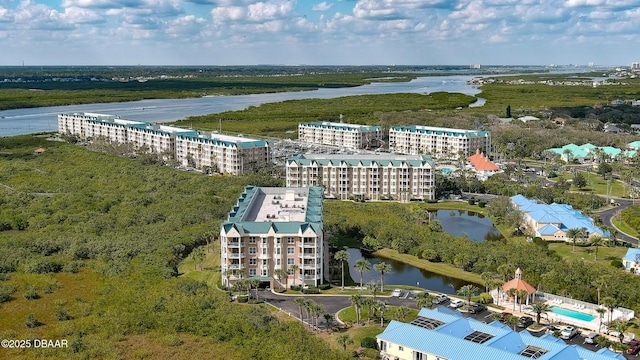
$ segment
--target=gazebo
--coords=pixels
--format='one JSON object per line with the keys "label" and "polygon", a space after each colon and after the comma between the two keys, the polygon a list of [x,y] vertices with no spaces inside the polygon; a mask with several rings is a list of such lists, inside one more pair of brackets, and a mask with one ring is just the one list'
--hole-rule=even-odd
{"label": "gazebo", "polygon": [[[511,280],[507,282],[502,286],[502,290],[504,294],[507,294],[510,289],[523,290],[527,291],[526,305],[529,305],[530,301],[533,302],[533,298],[536,292],[536,288],[531,285],[522,279],[522,271],[519,267],[515,272],[515,277]],[[514,300],[514,302],[517,302],[517,294]]]}

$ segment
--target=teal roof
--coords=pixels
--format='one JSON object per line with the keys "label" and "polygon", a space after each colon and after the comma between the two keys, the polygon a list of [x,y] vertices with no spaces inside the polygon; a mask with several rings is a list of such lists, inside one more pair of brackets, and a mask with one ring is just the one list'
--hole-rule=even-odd
{"label": "teal roof", "polygon": [[435,163],[430,155],[397,155],[391,154],[369,155],[327,155],[305,154],[293,154],[287,161],[287,165],[294,163],[302,166],[306,166],[315,164],[319,166],[326,166],[330,165],[337,166],[347,166],[352,167],[356,166],[373,167],[396,166],[421,167],[428,164],[431,168],[435,168]]}
{"label": "teal roof", "polygon": [[[498,322],[488,324],[469,318],[446,316],[434,309],[421,309],[419,316],[444,322],[445,323],[432,329],[422,327],[397,321],[391,321],[382,333],[377,335],[377,339],[426,353],[452,360],[523,360],[532,358],[519,354],[530,346],[542,349],[546,352],[538,357],[539,360],[602,360],[619,359],[613,355],[606,353],[596,353],[575,345],[568,345],[562,341],[549,335],[538,337],[531,335],[527,330],[518,333]],[[469,335],[475,332],[485,333],[489,339],[481,344],[464,339]]]}
{"label": "teal roof", "polygon": [[[565,151],[567,150],[571,151],[572,157],[577,158],[585,158],[592,154],[596,154],[596,149],[600,150],[607,155],[613,158],[617,157],[620,155],[627,157],[631,157],[635,155],[635,152],[621,150],[621,149],[609,146],[599,147],[589,143],[578,146],[574,144],[568,144],[560,148],[555,148],[547,149],[547,151],[558,154],[564,156]],[[633,149],[633,143],[629,143],[628,146]],[[637,145],[640,146],[640,141],[636,141]]]}
{"label": "teal roof", "polygon": [[[228,220],[221,225],[222,229],[227,232],[234,228],[241,234],[262,234],[267,233],[271,228],[276,233],[291,234],[303,232],[309,227],[316,233],[323,231],[323,206],[322,202],[323,198],[323,192],[322,187],[290,188],[275,188],[247,186],[244,191],[239,197],[236,204],[232,208],[228,216]],[[256,221],[247,219],[259,209],[255,208],[261,205],[255,200],[266,193],[274,192],[283,193],[287,190],[294,190],[297,192],[305,192],[307,201],[304,205],[305,216],[303,221]]]}

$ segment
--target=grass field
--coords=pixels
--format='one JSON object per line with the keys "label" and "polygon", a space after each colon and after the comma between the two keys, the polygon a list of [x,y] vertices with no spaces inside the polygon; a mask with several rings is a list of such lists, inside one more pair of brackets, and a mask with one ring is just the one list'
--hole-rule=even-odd
{"label": "grass field", "polygon": [[640,234],[634,229],[628,226],[624,221],[620,220],[617,218],[612,218],[612,223],[621,231],[631,236],[636,237],[640,237]]}
{"label": "grass field", "polygon": [[[584,189],[579,189],[572,185],[571,188],[572,191],[588,192],[592,192],[596,195],[606,196],[610,195],[616,197],[623,197],[624,185],[619,181],[614,181],[613,185],[612,185],[610,194],[608,192],[609,189],[608,180],[603,179],[603,177],[593,172],[588,173],[585,171],[579,171],[584,177],[587,181],[587,185]],[[573,179],[573,175],[569,172],[563,172],[562,175],[566,180]]]}
{"label": "grass field", "polygon": [[[595,262],[595,248],[591,247],[582,247],[576,246],[576,251],[574,254],[572,243],[554,243],[549,244],[549,248],[557,253],[566,259],[581,260],[589,262]],[[600,246],[598,252],[598,263],[608,264],[613,259],[619,259],[623,257],[627,250],[625,247],[608,247]]]}

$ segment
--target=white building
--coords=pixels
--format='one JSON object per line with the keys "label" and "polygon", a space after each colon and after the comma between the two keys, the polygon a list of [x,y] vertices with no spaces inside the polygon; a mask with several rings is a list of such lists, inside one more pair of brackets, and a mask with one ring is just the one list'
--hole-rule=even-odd
{"label": "white building", "polygon": [[430,154],[437,158],[445,158],[454,159],[460,156],[468,157],[479,151],[489,156],[491,152],[491,131],[480,131],[412,125],[410,126],[398,126],[390,127],[389,132],[389,150],[396,153],[417,155],[418,154]]}
{"label": "white building", "polygon": [[433,199],[435,195],[435,164],[429,155],[395,155],[391,154],[369,155],[316,155],[306,154],[293,156],[286,161],[286,184],[291,187],[302,186],[323,186],[326,197],[344,200],[351,198],[359,198],[365,200],[393,200],[403,202],[414,200],[420,200]]}
{"label": "white building", "polygon": [[361,149],[370,146],[377,145],[381,142],[382,134],[380,126],[373,126],[331,122],[314,122],[310,123],[300,123],[298,130],[298,138],[300,141],[325,145],[332,145],[355,149]]}
{"label": "white building", "polygon": [[[325,259],[329,260],[325,250],[322,210],[322,189],[318,187],[294,188],[269,188],[248,186],[241,195],[229,214],[228,220],[221,225],[220,233],[221,249],[221,265],[223,277],[223,285],[228,286],[242,279],[251,278],[269,282],[271,286],[306,285],[317,286],[323,282],[325,269]],[[283,270],[288,274],[280,279],[277,269]]]}
{"label": "white building", "polygon": [[150,153],[157,153],[174,159],[183,165],[201,169],[206,167],[210,168],[215,172],[233,174],[235,175],[249,173],[271,162],[271,150],[268,141],[210,133],[202,133],[194,130],[122,119],[114,115],[87,113],[68,113],[58,115],[58,129],[61,134],[75,135],[84,139],[103,138],[116,143],[129,143],[136,149],[146,147]]}
{"label": "white building", "polygon": [[268,141],[252,139],[243,137],[223,135],[214,133],[183,134],[176,136],[176,160],[183,165],[200,169],[209,168],[215,173],[244,174],[253,172],[271,162],[271,149]]}

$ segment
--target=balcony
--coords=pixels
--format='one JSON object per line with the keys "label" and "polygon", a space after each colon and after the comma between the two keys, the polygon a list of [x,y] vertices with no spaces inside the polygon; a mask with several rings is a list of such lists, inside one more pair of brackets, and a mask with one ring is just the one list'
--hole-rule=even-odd
{"label": "balcony", "polygon": [[246,244],[242,241],[228,241],[227,244],[228,247],[244,247],[245,245]]}
{"label": "balcony", "polygon": [[304,259],[316,259],[317,255],[316,253],[302,253],[304,254],[299,254],[298,257]]}
{"label": "balcony", "polygon": [[247,256],[243,253],[228,253],[227,256],[230,259],[243,259]]}

